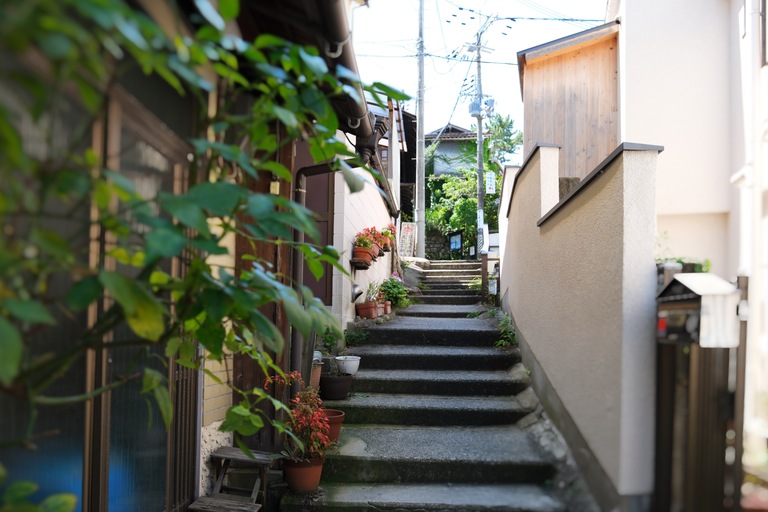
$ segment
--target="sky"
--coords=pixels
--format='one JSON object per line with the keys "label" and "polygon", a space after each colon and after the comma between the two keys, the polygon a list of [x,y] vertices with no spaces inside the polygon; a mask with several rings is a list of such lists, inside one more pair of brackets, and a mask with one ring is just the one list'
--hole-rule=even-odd
{"label": "sky", "polygon": [[[607,0],[425,0],[425,134],[450,123],[469,129],[477,123],[469,114],[469,101],[475,93],[476,79],[475,53],[469,51],[466,45],[476,43],[477,33],[487,17],[512,18],[493,21],[483,33],[481,43],[485,50],[481,57],[482,94],[495,100],[495,113],[512,116],[518,129],[523,127],[523,112],[517,63],[517,52],[603,24]],[[419,0],[369,0],[369,5],[354,8],[352,16],[353,43],[361,78],[368,83],[378,81],[405,91],[414,98],[405,104],[407,111],[417,114],[418,73],[417,52]],[[597,21],[558,21],[525,18],[549,18],[591,20]]]}

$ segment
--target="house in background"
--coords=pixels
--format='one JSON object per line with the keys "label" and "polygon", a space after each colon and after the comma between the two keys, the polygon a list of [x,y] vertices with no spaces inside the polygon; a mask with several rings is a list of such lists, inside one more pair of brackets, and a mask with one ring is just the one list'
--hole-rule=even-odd
{"label": "house in background", "polygon": [[766,217],[764,203],[768,125],[764,6],[757,0],[663,2],[659,0],[611,0],[605,25],[519,52],[519,73],[525,106],[524,161],[519,171],[510,168],[504,180],[500,218],[506,217],[507,233],[502,242],[501,295],[517,326],[525,362],[531,369],[535,389],[572,448],[580,467],[603,510],[651,510],[656,477],[653,452],[655,437],[656,349],[655,333],[656,257],[676,257],[711,261],[711,272],[732,281],[739,273],[750,277],[745,414],[745,470],[764,471],[768,462],[766,447],[768,340],[765,318],[766,276]]}
{"label": "house in background", "polygon": [[449,124],[437,130],[433,131],[425,135],[425,143],[427,147],[437,144],[433,157],[433,176],[446,175],[454,175],[458,174],[457,167],[462,166],[466,167],[468,164],[463,160],[460,148],[462,143],[477,141],[477,132],[472,130],[467,129],[451,124]]}

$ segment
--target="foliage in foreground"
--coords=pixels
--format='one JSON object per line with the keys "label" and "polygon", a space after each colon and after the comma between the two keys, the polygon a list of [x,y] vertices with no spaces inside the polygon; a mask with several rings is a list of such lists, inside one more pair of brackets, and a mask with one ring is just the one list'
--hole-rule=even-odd
{"label": "foliage in foreground", "polygon": [[[3,2],[0,8],[0,47],[2,51],[0,93],[0,220],[5,230],[0,242],[0,404],[23,403],[30,411],[20,437],[0,440],[0,447],[35,447],[41,436],[34,421],[41,407],[86,401],[121,386],[131,385],[155,404],[167,428],[174,418],[166,372],[151,368],[152,360],[198,369],[205,360],[223,361],[227,353],[254,358],[266,373],[281,372],[269,355],[283,351],[283,334],[259,309],[279,303],[293,328],[305,335],[329,329],[342,337],[337,321],[306,287],[294,287],[287,276],[277,274],[267,261],[247,256],[245,268],[229,266],[235,260],[229,240],[236,235],[253,247],[263,244],[288,245],[301,252],[313,274],[319,275],[325,262],[338,266],[338,251],[313,243],[319,237],[310,211],[282,197],[250,192],[249,184],[265,175],[291,180],[291,172],[276,160],[279,150],[294,139],[305,140],[315,161],[333,161],[354,192],[363,183],[339,157],[356,158],[335,136],[339,125],[329,100],[340,93],[356,97],[356,76],[340,67],[331,73],[317,51],[264,34],[252,43],[226,33],[224,24],[237,18],[238,0],[219,0],[217,9],[206,0],[196,0],[198,29],[192,36],[169,35],[146,16],[120,0],[41,0],[26,2]],[[134,181],[111,166],[109,157],[89,148],[94,121],[105,118],[110,88],[131,68],[161,78],[166,84],[197,103],[199,136],[188,141],[191,159],[185,173],[190,186],[183,193],[144,194]],[[66,372],[94,351],[130,353],[131,367],[79,395],[63,396],[56,389]],[[231,408],[221,429],[245,436],[254,434],[268,421],[284,432],[288,426],[261,412],[266,400],[278,410],[288,411],[284,404],[259,388],[235,390],[241,400]],[[54,495],[35,508],[27,503],[28,492],[13,483],[0,490],[1,510],[73,510],[72,495]],[[62,148],[58,115],[72,105],[84,113],[80,122],[66,125],[71,144]],[[21,135],[21,125],[31,126],[48,147],[31,149]],[[24,65],[30,54],[41,54],[44,71]],[[219,91],[219,108],[208,116],[208,93]],[[79,325],[78,335],[59,338],[62,325]],[[213,254],[231,263],[214,266],[209,259]],[[294,232],[304,232],[307,243],[294,243]],[[58,343],[41,348],[44,339],[61,339]],[[238,111],[244,98],[250,106]],[[6,478],[0,465],[0,486]],[[102,250],[91,249],[95,240]]]}

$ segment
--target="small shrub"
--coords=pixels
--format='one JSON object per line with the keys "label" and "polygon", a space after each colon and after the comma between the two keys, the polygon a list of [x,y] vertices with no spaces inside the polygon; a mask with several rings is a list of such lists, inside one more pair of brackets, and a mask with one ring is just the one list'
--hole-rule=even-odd
{"label": "small shrub", "polygon": [[469,289],[476,291],[480,291],[482,286],[482,278],[480,277],[474,277],[469,283]]}
{"label": "small shrub", "polygon": [[358,345],[366,341],[369,335],[368,331],[364,330],[356,329],[346,329],[344,332],[345,346],[350,347]]}
{"label": "small shrub", "polygon": [[321,338],[322,350],[324,354],[332,355],[336,353],[338,346],[336,337],[333,333],[330,328],[326,328],[326,329]]}
{"label": "small shrub", "polygon": [[398,276],[393,274],[391,277],[383,281],[379,287],[384,299],[392,302],[392,306],[397,307],[406,307],[410,302],[408,298],[408,291],[403,282]]}
{"label": "small shrub", "polygon": [[501,313],[499,322],[500,336],[494,345],[496,348],[507,348],[517,346],[518,342],[516,338],[516,334],[515,329],[508,314],[506,313]]}

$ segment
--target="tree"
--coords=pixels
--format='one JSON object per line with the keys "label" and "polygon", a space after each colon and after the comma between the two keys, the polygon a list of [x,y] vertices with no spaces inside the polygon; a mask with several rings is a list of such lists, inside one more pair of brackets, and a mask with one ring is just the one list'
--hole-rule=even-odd
{"label": "tree", "polygon": [[[426,218],[428,227],[446,234],[460,230],[463,234],[464,251],[476,245],[477,207],[477,141],[466,141],[459,144],[460,155],[452,161],[457,171],[455,175],[429,176],[427,184],[430,200]],[[513,154],[522,143],[522,133],[514,128],[514,122],[511,117],[496,114],[488,120],[487,126],[489,135],[484,139],[484,170],[495,173],[497,191],[493,194],[486,194],[484,207],[485,219],[491,230],[498,229],[498,206],[503,166],[509,154]],[[428,160],[436,158],[434,150],[425,152]]]}
{"label": "tree", "polygon": [[[291,172],[276,159],[282,146],[298,138],[306,141],[316,161],[333,161],[353,191],[363,186],[344,159],[357,158],[335,135],[339,125],[330,101],[340,94],[355,95],[356,76],[340,67],[332,74],[315,48],[300,46],[267,34],[250,43],[225,32],[225,24],[238,16],[238,0],[219,0],[217,9],[207,0],[197,0],[200,27],[193,36],[168,35],[148,17],[121,0],[37,0],[33,2],[3,2],[0,11],[0,45],[4,67],[0,100],[0,220],[5,230],[0,243],[0,401],[25,403],[28,408],[22,435],[0,445],[33,447],[41,440],[34,421],[40,408],[88,400],[119,387],[131,386],[154,403],[166,427],[174,415],[167,380],[151,361],[199,368],[205,359],[221,361],[226,352],[250,355],[266,373],[283,373],[268,354],[282,350],[283,335],[258,308],[279,302],[293,327],[305,335],[329,329],[342,336],[337,320],[307,288],[290,286],[263,261],[251,260],[246,268],[213,266],[208,256],[232,254],[227,238],[238,236],[253,244],[289,244],[302,254],[313,273],[322,272],[323,261],[339,267],[337,250],[314,243],[319,237],[310,211],[282,197],[250,192],[247,184],[265,174],[291,180]],[[82,143],[95,121],[105,117],[106,93],[122,73],[134,68],[158,78],[199,104],[198,136],[190,138],[189,188],[182,193],[160,193],[148,197],[128,179]],[[114,376],[104,387],[65,397],[55,391],[69,369],[93,350],[128,351],[134,362],[128,371]],[[222,428],[239,436],[253,435],[267,422],[286,432],[288,426],[261,412],[264,401],[286,411],[286,407],[262,389],[233,389],[242,398],[229,411]],[[38,510],[27,503],[28,483],[5,485],[6,471],[0,463],[0,509]],[[67,129],[80,134],[69,147],[58,147],[56,114],[71,104],[85,113],[85,122]],[[30,148],[22,138],[20,125],[28,118],[45,136],[48,148]],[[76,336],[59,338],[58,328],[90,311],[94,319]],[[39,510],[72,511],[75,496],[57,494],[46,499]],[[88,258],[89,237],[108,242],[96,260]],[[247,115],[235,115],[235,106],[245,96],[254,102]],[[30,53],[43,56],[44,70],[24,65]],[[219,89],[219,107],[209,115],[208,92]],[[375,84],[369,89],[380,102],[378,90],[402,98],[386,86]],[[293,242],[294,229],[306,235],[307,243]],[[40,339],[59,340],[42,352]],[[184,273],[169,272],[173,262],[184,267]],[[286,136],[278,137],[274,129],[279,123]],[[67,224],[66,235],[56,227]]]}

